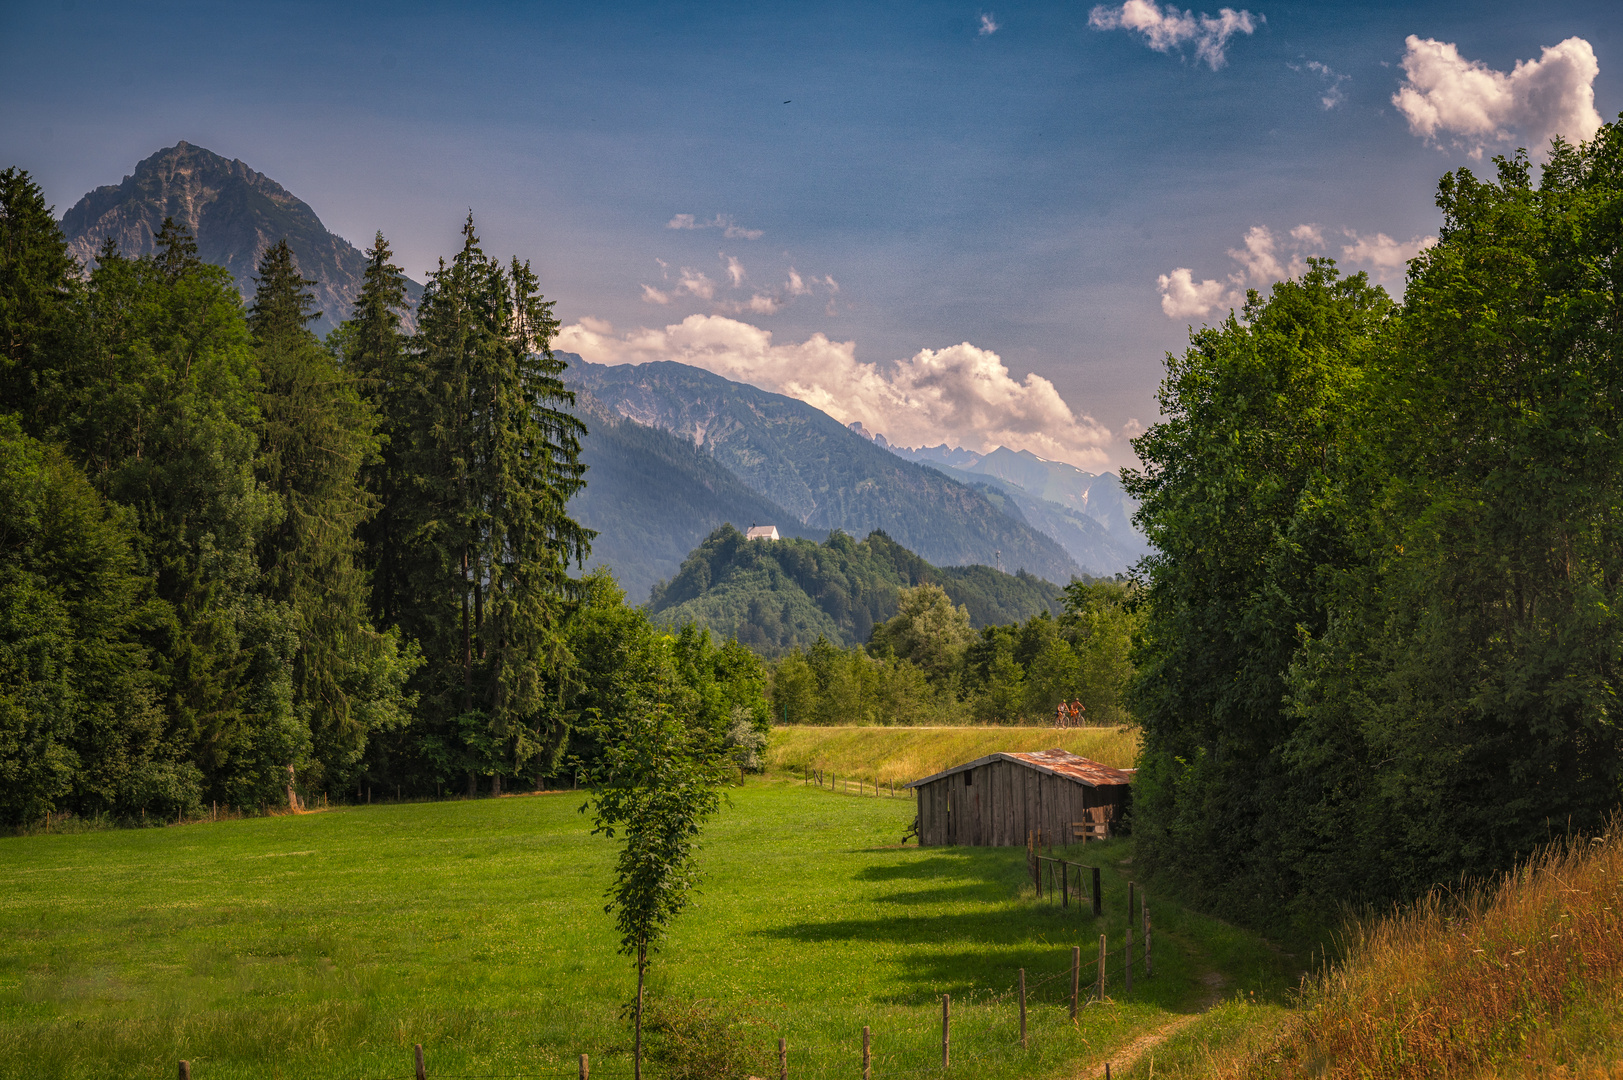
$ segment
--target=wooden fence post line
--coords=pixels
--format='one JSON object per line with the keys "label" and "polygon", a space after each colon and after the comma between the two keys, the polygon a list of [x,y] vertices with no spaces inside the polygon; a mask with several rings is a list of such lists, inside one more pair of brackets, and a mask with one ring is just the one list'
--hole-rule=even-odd
{"label": "wooden fence post line", "polygon": [[180,1060],[178,1064],[178,1076],[179,1080],[190,1080],[190,1072],[189,1061],[184,1060]]}
{"label": "wooden fence post line", "polygon": [[1102,900],[1101,873],[1100,868],[1092,867],[1092,907],[1094,916],[1099,917],[1103,915]]}
{"label": "wooden fence post line", "polygon": [[942,999],[942,1069],[948,1068],[950,1063],[950,994],[943,994]]}
{"label": "wooden fence post line", "polygon": [[863,1080],[871,1080],[870,1027],[864,1026],[862,1030],[862,1072]]}
{"label": "wooden fence post line", "polygon": [[1151,950],[1151,917],[1146,901],[1143,908],[1144,965],[1146,978],[1152,976],[1153,972]]}
{"label": "wooden fence post line", "polygon": [[1019,968],[1019,1020],[1020,1042],[1023,1049],[1027,1047],[1027,1025],[1025,972],[1024,968]]}
{"label": "wooden fence post line", "polygon": [[416,1080],[426,1080],[426,1073],[424,1053],[423,1048],[421,1044],[415,1044],[414,1048],[415,1074]]}
{"label": "wooden fence post line", "polygon": [[1104,1001],[1106,985],[1106,972],[1107,942],[1106,935],[1101,934],[1099,941],[1097,987],[1097,1000]]}
{"label": "wooden fence post line", "polygon": [[787,1080],[787,1044],[785,1038],[780,1037],[778,1041],[779,1080]]}
{"label": "wooden fence post line", "polygon": [[1131,917],[1129,917],[1125,933],[1124,956],[1124,993],[1131,994],[1132,988],[1132,940],[1133,930]]}
{"label": "wooden fence post line", "polygon": [[1071,1018],[1074,1022],[1078,1018],[1079,1004],[1080,952],[1080,946],[1073,946],[1073,952],[1071,1001],[1070,1014]]}
{"label": "wooden fence post line", "polygon": [[579,1080],[589,1080],[589,1060],[588,1055],[584,1053],[580,1055],[579,1064]]}

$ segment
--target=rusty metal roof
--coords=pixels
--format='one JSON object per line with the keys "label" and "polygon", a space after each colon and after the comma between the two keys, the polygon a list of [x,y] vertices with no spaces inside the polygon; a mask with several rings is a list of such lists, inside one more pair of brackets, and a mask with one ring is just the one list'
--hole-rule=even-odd
{"label": "rusty metal roof", "polygon": [[995,753],[909,783],[906,787],[915,787],[999,760],[1005,760],[1094,787],[1130,785],[1136,769],[1121,770],[1056,748],[1038,752]]}

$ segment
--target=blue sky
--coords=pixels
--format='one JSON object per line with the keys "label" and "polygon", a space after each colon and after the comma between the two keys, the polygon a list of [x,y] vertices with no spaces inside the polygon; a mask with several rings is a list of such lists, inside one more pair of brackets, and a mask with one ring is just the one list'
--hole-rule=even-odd
{"label": "blue sky", "polygon": [[[117,182],[140,158],[183,139],[246,162],[308,201],[331,229],[361,245],[382,228],[415,277],[453,250],[461,218],[471,207],[490,250],[532,259],[575,347],[601,360],[682,359],[800,397],[910,444],[1019,445],[1096,470],[1132,461],[1126,436],[1151,421],[1164,352],[1181,349],[1189,326],[1219,317],[1237,287],[1289,272],[1292,258],[1322,252],[1401,289],[1401,256],[1438,227],[1431,196],[1440,174],[1582,119],[1571,95],[1589,91],[1602,119],[1623,110],[1616,56],[1623,22],[1618,4],[1243,3],[1220,41],[1200,21],[1218,8],[1158,6],[1160,33],[1119,6],[1040,3],[790,4],[145,5],[0,1],[0,164],[29,168],[61,213],[94,185]],[[1429,131],[1392,99],[1406,84],[1439,119]],[[1579,37],[1599,72],[1584,74],[1582,50],[1544,53]],[[1518,61],[1550,62],[1512,79]]]}

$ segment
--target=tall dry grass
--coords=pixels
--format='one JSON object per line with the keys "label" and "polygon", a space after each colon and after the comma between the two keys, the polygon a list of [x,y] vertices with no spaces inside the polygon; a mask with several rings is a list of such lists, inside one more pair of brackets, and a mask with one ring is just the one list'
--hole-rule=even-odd
{"label": "tall dry grass", "polygon": [[1414,906],[1350,930],[1344,957],[1305,985],[1304,1009],[1273,1044],[1213,1070],[1214,1075],[1256,1080],[1296,1077],[1354,1078],[1377,1077],[1429,1078],[1549,1076],[1623,1078],[1617,1063],[1623,1056],[1623,824],[1615,822],[1602,837],[1561,842],[1494,883],[1457,897],[1439,889]]}
{"label": "tall dry grass", "polygon": [[770,772],[795,772],[810,767],[869,782],[902,784],[995,752],[1024,752],[1060,748],[1117,768],[1132,768],[1139,748],[1137,728],[1093,727],[1058,730],[1053,728],[996,726],[892,727],[854,726],[825,727],[787,726],[774,729],[766,756]]}

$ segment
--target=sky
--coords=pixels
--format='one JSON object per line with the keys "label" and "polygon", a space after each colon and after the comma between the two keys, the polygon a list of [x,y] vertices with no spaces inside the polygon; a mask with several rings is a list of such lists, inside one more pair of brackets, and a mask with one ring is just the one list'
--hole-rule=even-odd
{"label": "sky", "polygon": [[259,169],[310,204],[328,228],[364,248],[380,229],[418,281],[454,250],[470,209],[489,253],[530,259],[563,324],[557,345],[605,364],[675,359],[802,399],[904,445],[1011,446],[1097,472],[1135,464],[1129,439],[1154,421],[1165,354],[1186,348],[1190,329],[1222,320],[1248,287],[1264,288],[1323,254],[1401,294],[1405,261],[1437,235],[1436,181],[1451,168],[1491,171],[1493,155],[1588,136],[1623,109],[1623,6],[1615,3],[1271,3],[1186,8],[1155,3],[777,3],[145,4],[0,0],[0,165],[27,168],[61,214],[94,186],[119,182],[143,158],[182,139]]}

